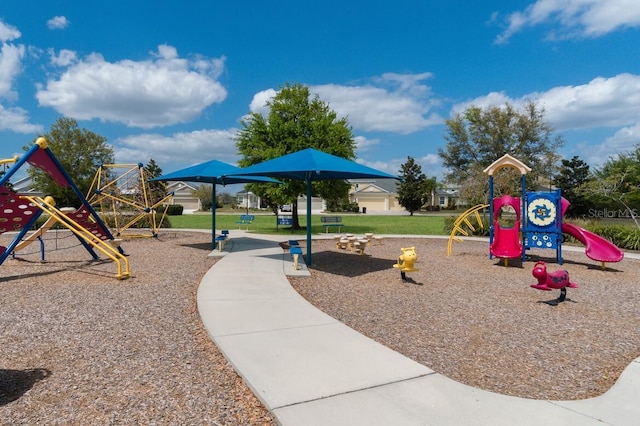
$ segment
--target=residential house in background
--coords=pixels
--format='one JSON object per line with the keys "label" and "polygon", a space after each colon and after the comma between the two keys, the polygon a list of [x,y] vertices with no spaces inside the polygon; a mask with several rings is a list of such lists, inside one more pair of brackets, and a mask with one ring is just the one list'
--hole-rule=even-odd
{"label": "residential house in background", "polygon": [[365,180],[349,180],[351,184],[351,189],[349,192],[349,200],[359,205],[361,212],[364,208],[369,211],[403,211],[404,209],[399,203],[397,197],[397,185],[398,181],[391,179]]}
{"label": "residential house in background", "polygon": [[238,208],[251,209],[257,209],[261,207],[261,198],[252,192],[250,191],[244,190],[236,193],[236,204]]}
{"label": "residential house in background", "polygon": [[41,191],[37,190],[32,187],[32,180],[28,175],[19,179],[14,182],[12,182],[13,188],[17,193],[27,195],[41,197],[45,195]]}
{"label": "residential house in background", "polygon": [[455,206],[459,207],[467,204],[462,200],[460,199],[458,187],[445,187],[441,188],[437,188],[432,191],[431,196],[430,202],[428,204],[431,208],[446,209]]}
{"label": "residential house in background", "polygon": [[197,188],[194,184],[182,181],[175,181],[171,182],[167,182],[167,192],[173,192],[173,196],[171,204],[183,205],[183,213],[192,213],[202,209],[202,205],[200,199],[194,196],[193,193]]}

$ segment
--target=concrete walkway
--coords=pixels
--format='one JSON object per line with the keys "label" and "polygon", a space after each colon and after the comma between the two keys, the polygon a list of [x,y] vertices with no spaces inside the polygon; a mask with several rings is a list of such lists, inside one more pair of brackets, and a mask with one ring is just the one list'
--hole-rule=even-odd
{"label": "concrete walkway", "polygon": [[294,271],[290,256],[276,243],[285,240],[286,236],[262,236],[231,230],[231,238],[223,252],[214,251],[211,255],[223,256],[202,280],[197,297],[198,309],[210,336],[252,390],[282,425],[592,425],[637,425],[640,421],[640,358],[631,363],[614,386],[601,397],[576,401],[552,401],[532,400],[491,393],[453,381],[362,335],[312,306],[289,285],[286,275],[309,275],[302,261],[300,270]]}

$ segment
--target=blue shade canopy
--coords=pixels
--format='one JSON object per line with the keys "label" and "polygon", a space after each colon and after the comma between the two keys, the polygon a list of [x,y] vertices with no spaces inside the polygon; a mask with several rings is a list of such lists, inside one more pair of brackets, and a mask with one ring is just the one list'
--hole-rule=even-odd
{"label": "blue shade canopy", "polygon": [[398,179],[398,177],[360,164],[356,162],[329,154],[312,148],[308,148],[303,150],[266,161],[241,169],[240,173],[245,175],[278,177],[304,181],[308,179],[312,181],[325,180],[339,180],[364,178],[391,179]]}
{"label": "blue shade canopy", "polygon": [[244,174],[225,177],[224,176],[243,172],[243,169],[217,160],[210,161],[198,164],[182,169],[151,179],[153,181],[178,181],[197,182],[226,185],[229,184],[237,184],[254,182],[273,183],[279,183],[278,181],[261,176],[248,176]]}
{"label": "blue shade canopy", "polygon": [[[368,178],[385,179],[399,179],[399,177],[368,167],[347,159],[339,157],[311,148],[310,148],[259,163],[242,169],[238,174],[256,176],[265,176],[306,181],[307,217],[306,225],[307,233],[307,248],[306,263],[311,265],[311,182],[323,180],[339,180]],[[226,175],[225,178],[237,177],[237,175]]]}
{"label": "blue shade canopy", "polygon": [[225,176],[226,174],[239,173],[244,169],[216,160],[212,160],[182,169],[149,180],[152,181],[174,181],[197,182],[212,184],[212,249],[215,249],[216,211],[216,184],[220,184],[224,185],[256,182],[265,183],[281,183],[276,180],[262,176],[249,176],[244,173],[232,176]]}

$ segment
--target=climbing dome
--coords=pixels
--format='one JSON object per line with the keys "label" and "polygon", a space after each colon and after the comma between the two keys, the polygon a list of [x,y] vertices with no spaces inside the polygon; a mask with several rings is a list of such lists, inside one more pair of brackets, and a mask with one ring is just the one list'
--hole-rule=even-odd
{"label": "climbing dome", "polygon": [[104,222],[108,224],[115,236],[128,237],[142,237],[157,236],[159,231],[166,216],[166,210],[163,206],[171,203],[173,193],[167,193],[166,186],[160,182],[149,182],[143,164],[108,164],[100,166],[95,175],[90,189],[86,197],[90,204],[99,211]]}

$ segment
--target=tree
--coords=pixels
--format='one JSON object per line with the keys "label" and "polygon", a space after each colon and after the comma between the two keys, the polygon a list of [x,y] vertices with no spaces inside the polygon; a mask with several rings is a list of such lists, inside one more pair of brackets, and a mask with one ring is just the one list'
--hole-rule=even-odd
{"label": "tree", "polygon": [[588,202],[585,196],[578,189],[590,179],[590,172],[589,165],[582,160],[576,155],[570,160],[563,159],[558,173],[553,180],[554,185],[560,189],[563,197],[572,203],[566,213],[569,216],[574,217],[586,214],[588,207]]}
{"label": "tree", "polygon": [[[192,190],[192,195],[200,200],[201,205],[203,211],[209,211],[212,207],[213,203],[212,184],[200,184],[193,192]],[[218,202],[215,206],[218,207]]]}
{"label": "tree", "polygon": [[163,182],[150,180],[158,177],[162,175],[162,170],[153,159],[150,159],[148,163],[144,167],[144,175],[148,182],[147,183],[150,194],[147,195],[151,198],[149,201],[151,205],[154,205],[165,197],[167,192],[166,184]]}
{"label": "tree", "polygon": [[[473,105],[453,118],[446,121],[447,129],[445,136],[446,146],[438,152],[447,171],[445,181],[461,186],[464,193],[464,185],[476,186],[479,180],[488,182],[488,177],[482,172],[485,168],[505,154],[510,154],[529,166],[533,171],[527,175],[527,183],[531,186],[535,185],[540,177],[551,177],[551,172],[559,158],[557,151],[565,141],[559,136],[554,136],[551,127],[544,118],[544,109],[531,102],[527,102],[520,112],[508,103],[501,107],[491,106],[484,109]],[[494,176],[494,190],[497,196],[501,190],[508,193],[519,192],[520,177],[509,169],[502,169],[500,174]]]}
{"label": "tree", "polygon": [[[89,190],[96,172],[100,165],[114,162],[113,149],[106,143],[107,139],[86,129],[80,129],[75,119],[62,117],[52,124],[49,133],[43,135],[47,141],[49,147],[80,191],[86,195]],[[33,186],[39,189],[46,195],[51,195],[59,206],[79,207],[81,203],[75,193],[69,188],[60,187],[45,171],[31,166],[27,172],[33,182]],[[22,147],[26,151],[32,147]]]}
{"label": "tree", "polygon": [[401,165],[400,174],[402,181],[397,185],[398,189],[398,198],[399,204],[409,211],[412,216],[414,212],[419,210],[427,201],[436,184],[435,178],[427,179],[423,173],[420,165],[415,162],[414,158],[407,156],[407,162]]}
{"label": "tree", "polygon": [[[4,186],[11,191],[14,191],[13,185],[10,181],[6,181],[8,182],[5,182]],[[6,173],[6,169],[0,169],[0,178],[2,178]]]}
{"label": "tree", "polygon": [[610,157],[601,168],[594,170],[593,177],[579,188],[581,193],[591,197],[596,196],[600,196],[613,201],[621,205],[634,222],[637,228],[640,229],[640,224],[638,220],[638,209],[640,206],[640,144],[635,147],[633,152],[618,155],[617,158]]}
{"label": "tree", "polygon": [[217,196],[218,200],[218,204],[225,205],[230,205],[234,203],[235,202],[235,198],[228,192],[222,192]]}
{"label": "tree", "polygon": [[[243,157],[239,162],[241,168],[307,148],[312,148],[347,159],[355,159],[355,144],[351,129],[346,118],[338,118],[336,113],[316,95],[311,97],[308,87],[298,84],[286,84],[267,104],[270,110],[267,118],[258,113],[251,113],[241,121],[242,128],[236,139],[236,146]],[[282,178],[283,184],[248,184],[247,188],[261,197],[276,212],[278,206],[292,203],[292,228],[299,229],[297,199],[299,195],[306,193],[304,182]],[[332,201],[347,197],[350,186],[347,181],[321,181],[313,183],[313,194]]]}

